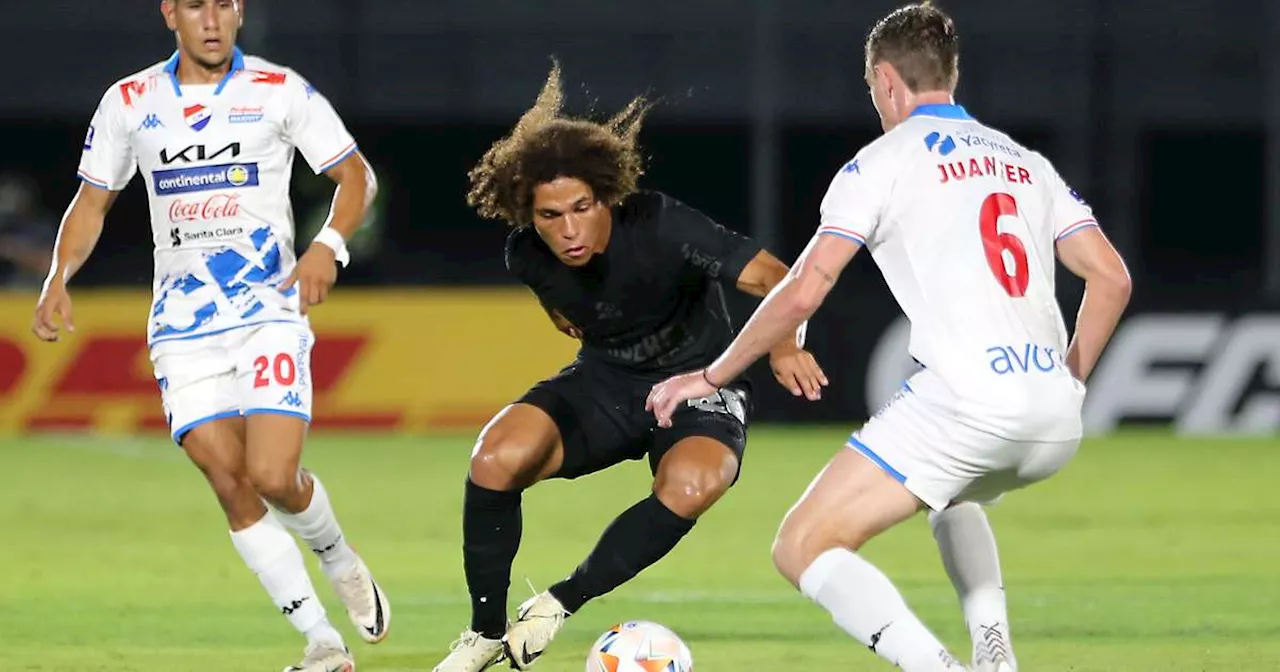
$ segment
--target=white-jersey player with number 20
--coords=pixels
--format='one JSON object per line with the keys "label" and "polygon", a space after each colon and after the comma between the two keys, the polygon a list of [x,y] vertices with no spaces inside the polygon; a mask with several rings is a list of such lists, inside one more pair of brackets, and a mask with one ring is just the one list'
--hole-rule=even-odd
{"label": "white-jersey player with number 20", "polygon": [[[959,595],[973,644],[972,669],[987,672],[1016,671],[995,539],[980,505],[1054,474],[1074,456],[1081,438],[1084,383],[1128,303],[1129,277],[1123,261],[1099,229],[1089,207],[1068,188],[1048,160],[973,118],[953,101],[958,71],[958,39],[952,19],[928,3],[895,10],[873,27],[866,44],[866,79],[885,132],[837,173],[821,206],[821,226],[787,278],[762,304],[735,342],[710,368],[656,385],[649,400],[662,423],[677,403],[708,393],[707,381],[730,380],[815,312],[847,263],[863,246],[869,250],[911,326],[910,353],[924,367],[831,461],[785,518],[774,545],[775,565],[797,588],[831,613],[836,624],[879,655],[909,672],[965,669],[913,613],[888,578],[856,552],[866,541],[926,508],[946,567]],[[1055,295],[1055,256],[1086,283],[1086,292],[1070,342]]]}
{"label": "white-jersey player with number 20", "polygon": [[[164,0],[160,11],[178,43],[173,56],[122,80],[106,91],[88,129],[79,168],[81,185],[61,224],[54,264],[37,307],[34,332],[45,341],[58,339],[57,317],[72,330],[67,283],[91,254],[116,195],[140,172],[149,198],[155,253],[154,297],[148,326],[150,352],[172,436],[205,475],[228,519],[232,543],[284,615],[309,640],[302,662],[285,669],[324,672],[354,670],[354,659],[317,598],[292,531],[313,550],[362,638],[374,644],[386,637],[390,614],[388,600],[342,532],[321,481],[299,466],[311,414],[312,394],[310,359],[314,337],[306,316],[309,307],[322,302],[347,258],[345,241],[361,224],[376,188],[373,172],[328,101],[293,70],[241,53],[234,43],[244,17],[238,0]],[[324,172],[338,184],[329,221],[296,264],[289,187],[295,149],[316,173]]]}

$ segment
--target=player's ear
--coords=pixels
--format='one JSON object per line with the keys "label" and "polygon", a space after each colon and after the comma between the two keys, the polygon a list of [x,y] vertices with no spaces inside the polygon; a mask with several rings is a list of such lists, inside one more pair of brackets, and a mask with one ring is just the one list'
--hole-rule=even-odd
{"label": "player's ear", "polygon": [[165,21],[167,28],[171,31],[176,31],[176,24],[174,18],[174,14],[175,6],[173,0],[162,0],[160,4],[160,10]]}

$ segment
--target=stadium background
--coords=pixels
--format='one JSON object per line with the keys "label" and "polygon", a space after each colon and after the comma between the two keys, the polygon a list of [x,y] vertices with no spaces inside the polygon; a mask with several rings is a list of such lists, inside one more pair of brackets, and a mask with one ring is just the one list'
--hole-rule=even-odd
{"label": "stadium background", "polygon": [[[363,233],[333,302],[315,315],[316,328],[356,338],[342,346],[322,336],[318,366],[334,376],[320,398],[345,406],[369,400],[354,424],[418,429],[480,418],[571,354],[571,345],[549,336],[502,267],[502,225],[478,220],[464,204],[465,171],[532,101],[553,54],[563,60],[573,110],[611,112],[637,92],[662,98],[642,137],[651,159],[645,186],[667,190],[727,225],[756,235],[785,260],[794,259],[815,227],[817,206],[831,174],[879,129],[860,74],[861,36],[888,3],[712,0],[643,3],[307,1],[260,0],[251,4],[242,42],[246,49],[298,68],[334,102],[376,167],[384,189],[372,227]],[[1092,409],[1091,426],[1108,429],[1120,420],[1176,420],[1202,391],[1215,356],[1241,313],[1266,316],[1280,295],[1280,144],[1266,141],[1280,132],[1280,8],[1261,0],[1092,2],[965,2],[959,18],[965,44],[959,100],[976,115],[1047,154],[1092,205],[1135,273],[1135,316],[1166,321],[1186,343],[1139,337],[1132,351],[1137,369],[1172,366],[1143,388],[1127,368],[1096,382],[1107,399],[1137,394],[1123,409]],[[1,171],[34,179],[44,227],[52,227],[75,187],[74,170],[89,114],[110,82],[167,54],[173,48],[151,2],[129,3],[18,3],[6,8],[0,32],[29,65],[0,71]],[[109,321],[83,316],[79,339],[51,348],[38,348],[25,334],[30,293],[5,297],[0,338],[0,427],[9,432],[33,426],[114,423],[73,409],[86,398],[99,416],[133,396],[137,426],[151,426],[160,415],[142,351],[94,350],[127,346],[144,319],[150,262],[143,190],[134,184],[116,206],[94,259],[76,280],[77,300]],[[869,259],[862,259],[813,321],[812,343],[834,375],[833,389],[820,405],[794,402],[767,386],[761,393],[760,420],[846,422],[866,416],[903,371],[901,342],[890,338],[882,358],[871,357],[897,313]],[[1218,417],[1200,420],[1201,427],[1271,430],[1280,422],[1280,405],[1265,395],[1280,379],[1280,356],[1271,351],[1232,368],[1213,394]],[[303,230],[313,230],[325,213],[331,185],[298,164],[294,200]],[[365,296],[395,287],[395,315],[359,328]],[[423,382],[375,404],[391,369]],[[473,386],[482,378],[486,392],[451,401],[431,391]],[[515,333],[491,328],[487,321],[494,314],[524,323]],[[493,303],[495,311],[466,310],[463,290]],[[1063,301],[1075,305],[1080,284],[1062,277]],[[109,287],[138,289],[97,300],[89,289]],[[1169,315],[1198,310],[1205,321],[1189,326]],[[423,330],[435,336],[425,341],[402,336]]]}
{"label": "stadium background", "polygon": [[[641,136],[651,158],[644,186],[668,191],[731,227],[755,235],[784,260],[793,260],[816,227],[818,203],[834,170],[880,130],[861,78],[863,36],[873,21],[897,3],[817,0],[652,0],[642,3],[559,0],[250,0],[241,43],[246,50],[297,68],[334,102],[380,175],[381,197],[331,300],[316,311],[317,464],[343,470],[349,502],[362,487],[378,487],[403,510],[446,510],[414,547],[380,506],[351,504],[368,549],[383,543],[392,580],[417,581],[422,554],[456,565],[458,484],[474,431],[491,412],[572,357],[573,343],[553,330],[530,295],[506,276],[501,257],[504,226],[477,219],[465,206],[466,170],[533,100],[554,54],[563,62],[571,110],[610,113],[638,92],[663,99]],[[1140,619],[1156,633],[1099,620],[1098,630],[1133,638],[1133,646],[1105,639],[1094,669],[1213,669],[1278,669],[1275,635],[1276,583],[1262,567],[1280,548],[1245,545],[1246,522],[1268,520],[1260,473],[1275,472],[1280,408],[1280,3],[1257,0],[1082,0],[1078,2],[959,0],[948,3],[963,35],[960,101],[977,117],[1046,154],[1090,203],[1130,265],[1136,287],[1132,308],[1092,382],[1086,420],[1099,445],[1071,479],[1035,494],[1043,517],[996,514],[1013,542],[1036,547],[1010,560],[1023,586],[1021,613],[1043,621],[1024,641],[1045,662],[1098,634],[1065,623],[1107,612]],[[135,179],[113,211],[94,257],[72,284],[78,332],[56,345],[37,344],[27,330],[42,272],[19,270],[22,244],[47,245],[76,184],[74,173],[89,116],[107,85],[173,51],[153,1],[84,3],[0,1],[0,37],[10,64],[0,70],[0,379],[1,530],[43,525],[92,496],[115,502],[121,491],[89,486],[88,471],[131,489],[150,532],[209,546],[213,576],[226,576],[224,540],[185,527],[193,517],[215,530],[218,516],[198,477],[165,443],[159,401],[143,343],[151,265],[145,195]],[[909,369],[898,312],[869,258],[859,258],[812,322],[809,340],[833,381],[820,404],[793,401],[770,383],[759,386],[757,468],[784,480],[775,491],[730,497],[721,515],[733,531],[703,533],[706,544],[741,533],[741,553],[760,557],[742,581],[789,605],[761,555],[777,518],[842,437],[896,388]],[[62,650],[68,669],[115,669],[18,617],[0,619],[14,642],[30,635],[17,669],[62,669],[48,652]],[[693,539],[679,553],[703,574],[655,569],[654,581],[700,591],[716,617],[741,617],[740,604],[722,594],[710,548]],[[765,632],[761,646],[812,645],[800,626],[818,628],[834,651],[845,644],[808,604],[776,612],[794,620],[782,625],[754,612],[729,628],[733,635]],[[955,613],[935,562],[910,564],[920,539],[889,543],[882,555],[906,562],[908,597],[926,596],[923,613]],[[324,217],[332,185],[297,162],[293,197],[304,242]],[[590,497],[645,480],[640,468],[580,489],[548,489],[596,530],[616,506],[594,507]],[[0,591],[0,605],[68,595],[50,554],[13,566],[36,587]],[[251,585],[233,572],[236,616],[275,634],[244,645],[279,649],[280,625],[261,612]],[[418,646],[424,664],[461,622],[464,601],[427,602],[400,612],[409,620],[422,605],[452,604]],[[1205,623],[1175,621],[1184,610],[1209,621],[1218,655],[1244,640],[1242,657],[1213,660],[1177,646]],[[1076,584],[1073,563],[1128,539],[1134,547],[1108,558],[1098,584]],[[555,529],[573,543],[533,569],[541,582],[579,557],[592,535]],[[94,546],[94,537],[36,531],[18,532],[11,545]],[[1188,492],[1223,492],[1191,522],[1163,517]],[[1142,469],[1145,485],[1119,495],[1081,482]],[[214,582],[157,600],[220,600],[225,585]],[[733,662],[728,636],[695,642],[695,651]],[[1148,575],[1196,593],[1173,597],[1142,587]],[[1060,274],[1060,293],[1069,318],[1082,286]],[[1115,603],[1074,604],[1074,595],[1103,587]],[[429,587],[457,597],[459,572],[446,572]],[[644,613],[640,593],[625,593],[618,615]],[[698,635],[701,617],[659,614]],[[143,617],[167,623],[167,612],[133,602]],[[153,654],[184,668],[190,649]],[[85,589],[75,597],[92,614],[96,589]],[[1060,525],[1052,542],[1037,536],[1048,522]],[[120,635],[116,650],[150,646]],[[1252,443],[1223,443],[1225,435],[1254,434]],[[756,649],[751,660],[795,660]],[[120,595],[104,595],[99,610],[108,615]],[[1156,425],[1155,433],[1134,434],[1129,425]],[[103,509],[127,518],[133,506]],[[1254,611],[1236,614],[1237,596]]]}

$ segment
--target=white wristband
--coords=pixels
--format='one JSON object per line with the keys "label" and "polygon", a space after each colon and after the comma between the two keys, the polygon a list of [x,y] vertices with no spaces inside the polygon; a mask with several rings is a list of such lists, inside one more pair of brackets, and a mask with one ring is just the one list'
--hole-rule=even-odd
{"label": "white wristband", "polygon": [[319,243],[328,247],[334,251],[336,261],[344,267],[348,265],[350,258],[344,238],[338,231],[326,226],[319,231],[313,240],[313,243]]}

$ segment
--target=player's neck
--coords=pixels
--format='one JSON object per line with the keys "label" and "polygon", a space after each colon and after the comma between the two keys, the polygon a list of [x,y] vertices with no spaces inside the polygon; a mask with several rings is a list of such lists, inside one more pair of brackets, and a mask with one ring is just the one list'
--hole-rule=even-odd
{"label": "player's neck", "polygon": [[595,254],[603,254],[608,247],[611,237],[613,225],[613,211],[610,207],[609,216],[604,223],[604,230],[602,234],[598,249]]}
{"label": "player's neck", "polygon": [[953,94],[946,91],[927,91],[914,94],[910,100],[904,118],[909,116],[919,107],[934,105],[954,105],[955,103]]}
{"label": "player's neck", "polygon": [[179,50],[176,74],[179,84],[190,85],[218,84],[227,74],[232,66],[232,58],[228,57],[225,62],[213,68],[208,68]]}

